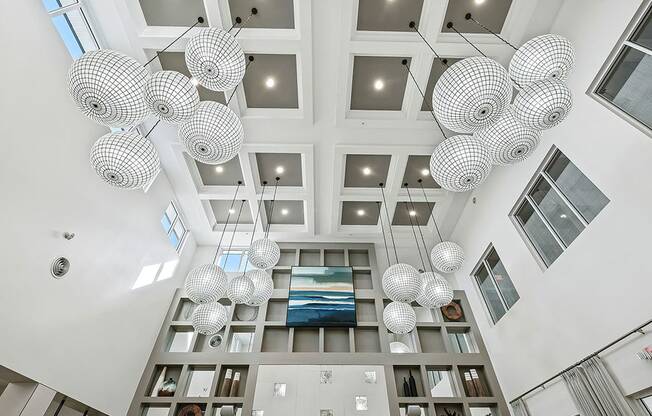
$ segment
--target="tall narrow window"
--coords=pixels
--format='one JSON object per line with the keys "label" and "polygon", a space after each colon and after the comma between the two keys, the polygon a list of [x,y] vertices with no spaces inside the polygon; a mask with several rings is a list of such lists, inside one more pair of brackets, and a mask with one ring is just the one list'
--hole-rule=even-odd
{"label": "tall narrow window", "polygon": [[551,265],[578,236],[609,202],[608,198],[559,150],[554,147],[531,182],[532,184],[518,201],[510,216],[517,227],[545,267]]}
{"label": "tall narrow window", "polygon": [[476,266],[473,273],[483,298],[494,323],[501,319],[505,314],[520,298],[502,262],[493,246],[490,246]]}
{"label": "tall narrow window", "polygon": [[79,58],[85,52],[99,49],[98,43],[89,23],[82,4],[77,0],[42,0],[43,5],[50,16],[55,27],[72,57],[75,59]]}
{"label": "tall narrow window", "polygon": [[171,201],[161,218],[161,224],[168,237],[170,242],[178,253],[181,249],[188,231],[179,215],[179,214],[174,204]]}
{"label": "tall narrow window", "polygon": [[652,76],[652,2],[644,1],[631,23],[593,83],[591,89],[591,95],[631,123],[648,134],[652,136],[652,84],[650,80]]}

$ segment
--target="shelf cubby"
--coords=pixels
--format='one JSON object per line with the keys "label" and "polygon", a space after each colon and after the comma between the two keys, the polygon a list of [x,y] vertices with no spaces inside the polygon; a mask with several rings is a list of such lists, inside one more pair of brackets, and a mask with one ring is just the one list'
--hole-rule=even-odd
{"label": "shelf cubby", "polygon": [[399,400],[399,416],[406,416],[407,414],[408,406],[420,406],[420,416],[430,416],[429,410],[429,406],[427,402],[419,403],[414,402],[411,400],[405,401]]}
{"label": "shelf cubby", "polygon": [[202,414],[206,415],[206,410],[208,406],[206,401],[196,400],[190,398],[183,401],[184,402],[177,403],[176,407],[172,416],[183,415],[187,414],[181,410],[186,406],[197,405],[201,410]]}
{"label": "shelf cubby", "polygon": [[192,365],[194,366],[189,366],[185,386],[185,390],[182,397],[195,398],[205,398],[211,396],[211,389],[215,375],[216,366],[212,365]]}
{"label": "shelf cubby", "polygon": [[280,252],[280,256],[279,261],[276,266],[283,266],[288,267],[297,265],[296,262],[296,250],[294,249],[281,249]]}
{"label": "shelf cubby", "polygon": [[371,271],[365,270],[353,270],[353,283],[354,289],[373,289],[373,285]]}
{"label": "shelf cubby", "polygon": [[286,300],[279,300],[273,299],[268,302],[267,307],[267,311],[265,320],[268,322],[286,322],[288,301]]}
{"label": "shelf cubby", "polygon": [[443,337],[440,328],[434,327],[417,327],[418,334],[422,352],[425,353],[446,353],[446,349]]}
{"label": "shelf cubby", "polygon": [[[466,319],[464,311],[462,307],[461,301],[459,299],[455,299],[448,305],[440,308],[443,318],[444,322],[466,322]],[[456,319],[451,318],[456,312],[461,312],[461,316]]]}
{"label": "shelf cubby", "polygon": [[274,289],[289,289],[290,279],[291,274],[289,270],[274,270],[272,273],[272,278],[274,286]]}
{"label": "shelf cubby", "polygon": [[462,403],[435,403],[435,416],[465,416],[464,409]]}
{"label": "shelf cubby", "polygon": [[356,327],[354,330],[354,343],[356,352],[363,352],[380,353],[381,349],[379,336],[379,332],[377,327]]}
{"label": "shelf cubby", "polygon": [[159,404],[149,403],[141,406],[141,416],[169,416],[171,405],[170,403],[161,403]]}
{"label": "shelf cubby", "polygon": [[300,249],[299,266],[321,266],[321,255],[320,250],[310,249]]}
{"label": "shelf cubby", "polygon": [[287,327],[266,327],[264,328],[261,352],[288,352],[289,330]]}
{"label": "shelf cubby", "polygon": [[190,352],[192,349],[192,344],[194,333],[194,328],[190,325],[172,325],[169,329],[164,351],[169,352]]}
{"label": "shelf cubby", "polygon": [[345,266],[345,254],[344,250],[328,250],[328,249],[324,251],[324,266]]}
{"label": "shelf cubby", "polygon": [[294,328],[293,341],[293,345],[292,352],[319,352],[319,328]]}
{"label": "shelf cubby", "polygon": [[465,395],[470,398],[487,397],[493,396],[489,387],[485,373],[484,367],[480,366],[459,366],[458,368],[461,381],[462,379],[463,388]]}
{"label": "shelf cubby", "polygon": [[[397,393],[399,400],[407,397],[412,399],[417,398],[425,398],[425,392],[422,380],[420,367],[416,365],[396,365],[393,367]],[[409,396],[404,393],[403,382],[404,378],[409,383],[409,377],[411,373],[414,378],[417,392],[416,396]]]}
{"label": "shelf cubby", "polygon": [[[146,396],[151,397],[157,397],[170,398],[173,396],[159,396],[153,391],[164,367],[166,371],[164,381],[172,378],[178,385],[182,371],[182,365],[166,365],[162,364],[160,365],[156,365],[148,383],[146,391]],[[174,392],[176,396],[179,392]]]}
{"label": "shelf cubby", "polygon": [[182,298],[177,307],[174,316],[173,320],[180,322],[190,322],[192,314],[197,305],[191,301],[187,298]]}
{"label": "shelf cubby", "polygon": [[350,249],[348,250],[349,260],[349,265],[353,267],[370,267],[369,250],[364,250]]}
{"label": "shelf cubby", "polygon": [[[226,403],[230,401],[236,403],[242,402],[245,393],[249,370],[249,365],[231,365],[223,364],[220,369],[219,376],[216,385],[215,395],[218,399],[219,402]],[[221,392],[224,386],[225,378],[227,370],[232,370],[231,375],[233,379],[237,373],[240,373],[240,380],[238,388],[234,393],[236,395],[229,396],[221,395]]]}
{"label": "shelf cubby", "polygon": [[377,322],[378,320],[376,311],[375,302],[373,299],[357,299],[355,303],[356,303],[356,318],[358,322]]}
{"label": "shelf cubby", "polygon": [[242,416],[242,401],[220,399],[220,402],[213,404],[212,412],[204,416],[221,416],[221,410],[223,406],[232,406],[234,411],[233,414],[236,416]]}
{"label": "shelf cubby", "polygon": [[216,334],[211,336],[207,336],[199,334],[195,343],[194,347],[193,352],[222,351],[225,351],[225,347],[226,343],[224,338],[225,334],[225,327]]}
{"label": "shelf cubby", "polygon": [[349,328],[327,327],[329,328],[324,328],[324,352],[329,353],[346,353],[350,352]]}

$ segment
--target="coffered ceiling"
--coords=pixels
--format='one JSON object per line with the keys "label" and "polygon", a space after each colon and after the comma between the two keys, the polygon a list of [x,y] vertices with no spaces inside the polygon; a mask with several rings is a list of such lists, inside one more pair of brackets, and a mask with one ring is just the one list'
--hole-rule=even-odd
{"label": "coffered ceiling", "polygon": [[[155,56],[202,14],[209,26],[230,29],[238,16],[248,23],[246,28],[231,29],[246,53],[255,58],[247,70],[243,84],[222,94],[199,87],[202,100],[224,101],[233,95],[229,106],[241,117],[245,130],[244,144],[237,158],[218,167],[195,162],[185,154],[177,139],[177,126],[160,123],[150,137],[158,148],[164,172],[173,186],[182,215],[200,244],[214,244],[219,238],[238,183],[242,182],[235,201],[245,200],[238,242],[247,244],[255,221],[257,234],[270,224],[270,237],[285,241],[373,241],[381,238],[380,220],[393,223],[396,238],[412,238],[411,222],[425,225],[426,238],[432,241],[434,233],[430,210],[445,236],[453,228],[469,195],[446,192],[429,176],[429,155],[443,137],[433,122],[429,107],[433,86],[446,68],[408,24],[414,20],[418,29],[441,57],[449,58],[449,63],[479,53],[456,34],[442,29],[450,19],[486,54],[506,65],[514,51],[494,37],[463,21],[467,11],[515,45],[548,30],[558,8],[543,0],[151,0],[106,2],[99,0],[87,0],[103,45],[139,58],[143,62]],[[183,53],[186,43],[199,28],[194,28],[152,62],[150,70],[171,69],[187,74]],[[274,210],[271,205],[276,175],[280,177]],[[415,81],[409,75],[401,60],[406,59]],[[250,16],[252,6],[258,9],[258,14]],[[268,183],[263,194],[262,183],[265,179]],[[403,186],[406,181],[410,188],[410,195]],[[142,128],[152,127],[151,119]]]}

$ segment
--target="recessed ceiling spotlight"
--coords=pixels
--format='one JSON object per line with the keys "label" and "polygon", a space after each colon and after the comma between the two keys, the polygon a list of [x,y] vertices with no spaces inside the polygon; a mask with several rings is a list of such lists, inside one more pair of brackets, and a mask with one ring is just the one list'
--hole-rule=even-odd
{"label": "recessed ceiling spotlight", "polygon": [[358,211],[357,209],[357,215],[359,216],[363,216],[365,215],[365,211],[363,209],[359,209]]}
{"label": "recessed ceiling spotlight", "polygon": [[424,169],[421,170],[421,175],[423,176],[427,176],[431,173],[430,172],[429,170],[424,168]]}
{"label": "recessed ceiling spotlight", "polygon": [[385,85],[383,80],[381,79],[376,79],[373,85],[374,85],[374,89],[378,91],[383,90]]}
{"label": "recessed ceiling spotlight", "polygon": [[265,86],[270,89],[275,87],[276,83],[275,78],[271,77],[267,77],[265,81]]}
{"label": "recessed ceiling spotlight", "polygon": [[370,175],[372,172],[372,171],[369,167],[365,167],[362,169],[362,173],[366,176]]}
{"label": "recessed ceiling spotlight", "polygon": [[567,215],[562,213],[560,216],[561,219],[566,219],[567,217]]}
{"label": "recessed ceiling spotlight", "polygon": [[483,5],[481,4],[485,3],[486,0],[474,0],[475,4],[478,5]]}
{"label": "recessed ceiling spotlight", "polygon": [[232,208],[227,211],[231,214],[234,214],[235,213],[235,209]]}
{"label": "recessed ceiling spotlight", "polygon": [[191,77],[190,80],[191,84],[196,87],[199,85],[199,80],[194,77]]}
{"label": "recessed ceiling spotlight", "polygon": [[281,213],[283,216],[287,216],[289,214],[289,210],[285,208],[284,207],[281,211]]}
{"label": "recessed ceiling spotlight", "polygon": [[409,210],[409,215],[413,217],[416,216],[416,211],[412,210],[410,212]]}
{"label": "recessed ceiling spotlight", "polygon": [[216,166],[215,169],[216,172],[219,173],[223,173],[224,171],[224,170],[223,166]]}
{"label": "recessed ceiling spotlight", "polygon": [[277,166],[275,170],[276,174],[280,174],[284,173],[284,167],[282,166]]}

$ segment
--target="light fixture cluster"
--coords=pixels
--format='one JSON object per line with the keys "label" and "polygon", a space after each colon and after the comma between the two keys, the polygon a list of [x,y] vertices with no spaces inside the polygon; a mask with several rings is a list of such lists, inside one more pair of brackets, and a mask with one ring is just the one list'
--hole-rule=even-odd
{"label": "light fixture cluster", "polygon": [[[101,137],[93,146],[91,152],[91,164],[101,178],[115,187],[134,189],[148,186],[160,171],[160,162],[156,149],[147,137],[160,121],[179,125],[178,137],[187,152],[195,159],[204,163],[218,165],[227,162],[237,155],[242,146],[244,131],[239,117],[226,105],[211,101],[200,101],[197,89],[199,85],[214,91],[223,91],[234,89],[241,83],[248,65],[242,48],[230,32],[216,28],[203,28],[190,38],[185,50],[185,61],[192,78],[175,71],[162,70],[151,75],[146,66],[159,56],[159,52],[144,65],[132,58],[116,51],[105,49],[87,52],[72,64],[68,74],[68,82],[70,94],[83,114],[99,124],[118,130]],[[146,135],[141,135],[134,127],[151,117],[158,120]],[[205,19],[199,17],[195,23],[160,52],[165,50]],[[258,13],[254,7],[249,18]],[[243,27],[242,19],[236,18],[237,22]]]}

